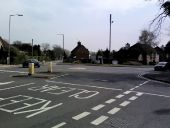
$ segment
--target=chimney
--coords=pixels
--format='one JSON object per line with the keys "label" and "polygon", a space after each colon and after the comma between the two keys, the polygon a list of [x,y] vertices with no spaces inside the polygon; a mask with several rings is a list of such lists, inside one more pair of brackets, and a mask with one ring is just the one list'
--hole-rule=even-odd
{"label": "chimney", "polygon": [[81,46],[81,42],[80,41],[76,44],[79,46]]}

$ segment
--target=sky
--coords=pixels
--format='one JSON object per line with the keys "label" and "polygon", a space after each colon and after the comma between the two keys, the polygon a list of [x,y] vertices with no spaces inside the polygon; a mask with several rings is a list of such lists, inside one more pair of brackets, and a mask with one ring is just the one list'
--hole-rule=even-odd
{"label": "sky", "polygon": [[[24,42],[29,43],[33,38],[35,44],[49,43],[51,47],[55,45],[59,45],[62,46],[62,36],[56,34],[64,34],[65,40],[65,48],[71,51],[77,44],[78,40],[90,51],[96,52],[97,50],[102,49],[104,50],[109,47],[109,15],[112,14],[112,18],[114,22],[112,25],[112,39],[111,50],[118,50],[122,47],[127,43],[134,44],[137,42],[141,32],[144,29],[148,29],[149,25],[156,15],[160,12],[159,8],[159,4],[154,0],[149,1],[141,0],[87,0],[0,0],[1,2],[0,6],[1,10],[0,25],[0,36],[3,38],[8,40],[9,36],[9,15],[16,14],[23,14],[23,17],[15,16],[11,17],[11,42],[18,40]],[[169,25],[168,20],[164,24],[162,29],[162,33],[159,38],[160,45],[165,45],[169,40],[168,31],[167,29]]]}

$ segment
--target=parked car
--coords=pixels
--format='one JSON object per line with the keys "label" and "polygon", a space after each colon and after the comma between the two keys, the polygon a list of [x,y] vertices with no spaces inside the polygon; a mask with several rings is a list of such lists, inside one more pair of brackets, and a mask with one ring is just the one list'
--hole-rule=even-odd
{"label": "parked car", "polygon": [[29,59],[25,61],[24,61],[22,65],[24,69],[25,68],[28,68],[29,67],[29,63],[34,63],[34,67],[35,67],[39,68],[40,66],[40,62],[38,60],[34,59]]}
{"label": "parked car", "polygon": [[154,66],[154,70],[157,71],[165,71],[169,69],[170,69],[170,62],[160,62]]}

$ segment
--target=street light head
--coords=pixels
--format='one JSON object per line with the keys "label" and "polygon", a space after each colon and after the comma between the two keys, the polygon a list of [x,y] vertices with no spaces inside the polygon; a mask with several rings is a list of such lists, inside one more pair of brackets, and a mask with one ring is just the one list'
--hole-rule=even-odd
{"label": "street light head", "polygon": [[24,16],[21,14],[17,14],[17,16]]}

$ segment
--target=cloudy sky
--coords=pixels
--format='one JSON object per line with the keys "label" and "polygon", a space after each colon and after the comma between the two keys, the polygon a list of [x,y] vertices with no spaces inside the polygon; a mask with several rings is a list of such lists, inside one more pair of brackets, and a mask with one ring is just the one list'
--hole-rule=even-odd
{"label": "cloudy sky", "polygon": [[[14,14],[23,14],[23,17],[12,17],[11,26],[11,41],[19,40],[23,42],[31,42],[32,37],[36,44],[48,43],[52,46],[56,44],[62,46],[62,37],[56,34],[63,33],[65,36],[65,45],[66,49],[72,50],[76,46],[78,41],[80,41],[91,51],[96,51],[99,49],[104,49],[108,48],[109,42],[109,14],[111,14],[114,21],[112,25],[112,49],[117,50],[123,46],[128,42],[132,45],[137,42],[140,34],[141,30],[147,29],[149,24],[154,17],[159,13],[159,7],[158,3],[154,0],[146,2],[145,0],[92,0],[2,0],[0,5],[1,11],[0,35],[3,38],[8,39],[9,15]],[[159,40],[161,45],[166,44],[169,38],[167,35],[167,31],[166,27],[169,26],[167,22],[163,28],[162,34]]]}

